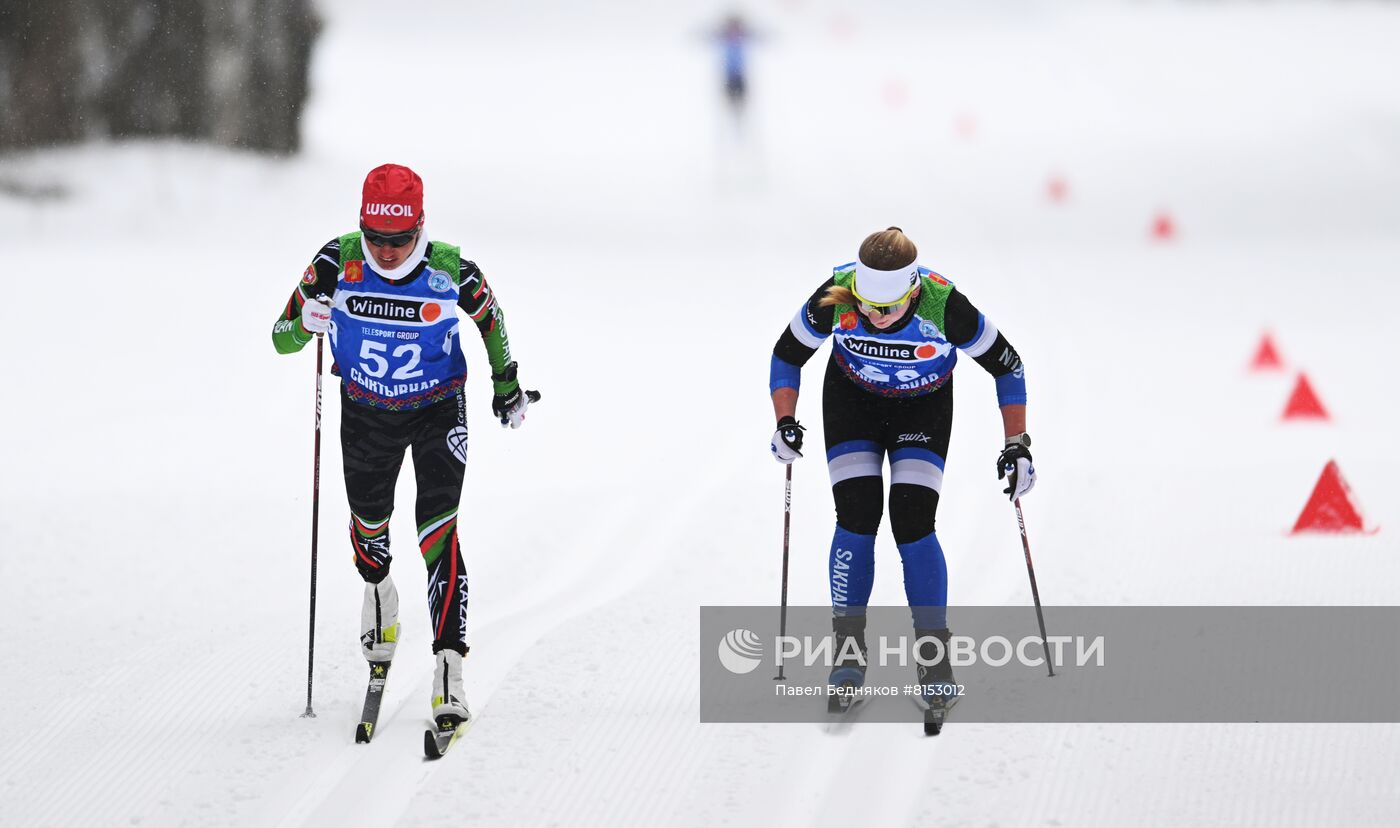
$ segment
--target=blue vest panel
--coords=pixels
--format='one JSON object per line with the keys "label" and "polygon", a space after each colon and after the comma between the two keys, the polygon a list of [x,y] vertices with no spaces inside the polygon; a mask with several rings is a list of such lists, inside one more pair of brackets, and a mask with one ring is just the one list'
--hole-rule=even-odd
{"label": "blue vest panel", "polygon": [[329,334],[333,353],[350,399],[375,407],[392,410],[420,407],[442,399],[464,383],[468,371],[459,340],[459,321],[456,310],[460,290],[454,278],[446,272],[426,266],[417,276],[395,285],[379,275],[368,261],[352,260],[345,263],[335,293]]}
{"label": "blue vest panel", "polygon": [[[912,396],[936,390],[947,380],[957,362],[957,351],[934,321],[921,315],[925,304],[922,300],[912,311],[914,318],[893,333],[866,326],[854,310],[838,313],[833,329],[833,355],[845,374],[863,388],[874,393],[891,396]],[[921,267],[926,295],[934,286],[927,281],[937,275]],[[946,286],[947,281],[937,277]]]}

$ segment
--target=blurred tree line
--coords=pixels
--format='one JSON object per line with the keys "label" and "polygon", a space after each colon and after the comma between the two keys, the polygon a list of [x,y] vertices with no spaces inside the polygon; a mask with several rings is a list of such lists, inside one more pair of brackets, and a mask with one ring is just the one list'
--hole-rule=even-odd
{"label": "blurred tree line", "polygon": [[293,153],[299,148],[299,118],[307,96],[311,47],[320,27],[309,0],[0,0],[0,150],[49,145],[93,137],[175,136],[276,153]]}

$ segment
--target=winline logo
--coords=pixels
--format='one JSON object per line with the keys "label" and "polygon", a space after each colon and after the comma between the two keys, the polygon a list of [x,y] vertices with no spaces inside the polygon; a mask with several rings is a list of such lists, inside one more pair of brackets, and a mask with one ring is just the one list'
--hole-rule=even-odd
{"label": "winline logo", "polygon": [[854,337],[845,337],[842,342],[843,346],[853,354],[866,358],[892,362],[912,362],[931,359],[939,355],[939,346],[934,343],[924,343],[893,340],[883,340]]}
{"label": "winline logo", "polygon": [[[1046,652],[1038,636],[1027,636],[1015,641],[1004,636],[994,635],[979,639],[969,636],[952,635],[946,645],[936,636],[880,636],[875,638],[868,652],[862,652],[854,638],[846,638],[839,651],[832,636],[774,636],[774,666],[799,660],[803,666],[833,667],[837,664],[849,664],[908,667],[910,662],[929,667],[944,661],[956,667],[980,664],[998,668],[1013,663],[1028,667],[1044,666]],[[718,653],[722,665],[732,674],[750,673],[761,664],[765,648],[761,639],[751,631],[743,628],[729,631],[719,642]],[[1053,664],[1104,667],[1106,658],[1104,636],[1048,636],[1047,643]]]}
{"label": "winline logo", "polygon": [[356,318],[387,321],[431,324],[441,317],[442,309],[438,302],[369,295],[350,295],[346,301],[347,311]]}

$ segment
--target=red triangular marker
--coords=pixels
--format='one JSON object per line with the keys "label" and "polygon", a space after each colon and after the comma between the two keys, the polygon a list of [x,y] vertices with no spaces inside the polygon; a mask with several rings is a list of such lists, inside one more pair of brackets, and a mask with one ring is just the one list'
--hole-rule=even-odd
{"label": "red triangular marker", "polygon": [[1288,400],[1282,416],[1283,420],[1300,419],[1329,420],[1329,415],[1314,391],[1305,374],[1300,372],[1292,393]]}
{"label": "red triangular marker", "polygon": [[1250,371],[1269,371],[1278,370],[1283,367],[1283,362],[1270,334],[1266,332],[1262,337],[1257,349],[1250,363]]}
{"label": "red triangular marker", "polygon": [[1365,531],[1359,510],[1351,499],[1350,488],[1342,477],[1335,460],[1329,460],[1293,528],[1291,533],[1310,532],[1341,533]]}
{"label": "red triangular marker", "polygon": [[1153,238],[1160,241],[1168,241],[1174,239],[1177,231],[1175,223],[1170,214],[1164,211],[1158,214],[1153,222],[1152,231]]}

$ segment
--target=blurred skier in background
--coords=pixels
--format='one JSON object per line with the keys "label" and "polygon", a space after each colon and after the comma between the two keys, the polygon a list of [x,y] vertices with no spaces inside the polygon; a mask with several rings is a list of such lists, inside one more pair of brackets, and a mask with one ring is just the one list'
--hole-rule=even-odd
{"label": "blurred skier in background", "polygon": [[[883,461],[890,460],[889,515],[903,565],[905,587],[917,639],[939,639],[947,650],[947,570],[934,526],[953,415],[953,369],[960,349],[994,376],[1005,436],[997,462],[998,477],[1009,480],[1005,493],[1015,500],[1030,491],[1036,480],[1026,428],[1026,389],[1020,357],[1002,333],[947,279],[917,263],[917,247],[898,227],[891,227],[866,237],[854,262],[838,266],[797,313],[772,349],[770,389],[777,425],[769,447],[777,460],[788,465],[802,455],[804,429],[795,418],[801,368],[829,336],[835,339],[823,382],[824,438],[837,522],[828,560],[836,653],[860,651],[859,658],[838,659],[829,679],[834,687],[859,688],[864,684],[866,611],[873,583],[875,539],[884,512]],[[953,676],[946,657],[931,666],[920,665],[918,676],[927,715],[940,714],[957,699],[929,688],[952,684]],[[830,697],[831,713],[846,712],[852,695]],[[929,640],[921,644],[921,659],[930,661],[938,651]]]}
{"label": "blurred skier in background", "polygon": [[749,113],[752,89],[750,69],[752,45],[763,36],[736,13],[726,17],[719,26],[706,32],[707,39],[718,48],[722,81],[723,113],[718,124],[716,168],[719,186],[726,189],[747,189],[762,185],[764,174],[763,156]]}
{"label": "blurred skier in background", "polygon": [[747,101],[748,83],[748,50],[753,34],[739,14],[732,14],[725,19],[715,36],[721,51],[724,88],[724,93],[731,116],[738,130],[742,122]]}
{"label": "blurred skier in background", "polygon": [[334,360],[332,371],[342,377],[341,443],[355,564],[365,584],[361,626],[361,650],[372,666],[391,662],[399,638],[398,595],[392,578],[389,525],[397,479],[406,450],[412,451],[417,493],[415,513],[419,549],[429,571],[428,592],[434,655],[433,716],[440,723],[458,724],[469,718],[462,682],[469,585],[460,549],[457,523],[467,452],[466,369],[457,310],[470,317],[485,345],[493,382],[492,410],[504,427],[519,428],[536,393],[522,391],[512,359],[503,312],[477,264],[460,257],[459,247],[428,239],[424,229],[423,182],[407,167],[387,163],[372,170],[364,181],[359,230],[328,241],[316,254],[274,326],[272,336],[278,353],[298,352],[317,335],[328,334]]}

